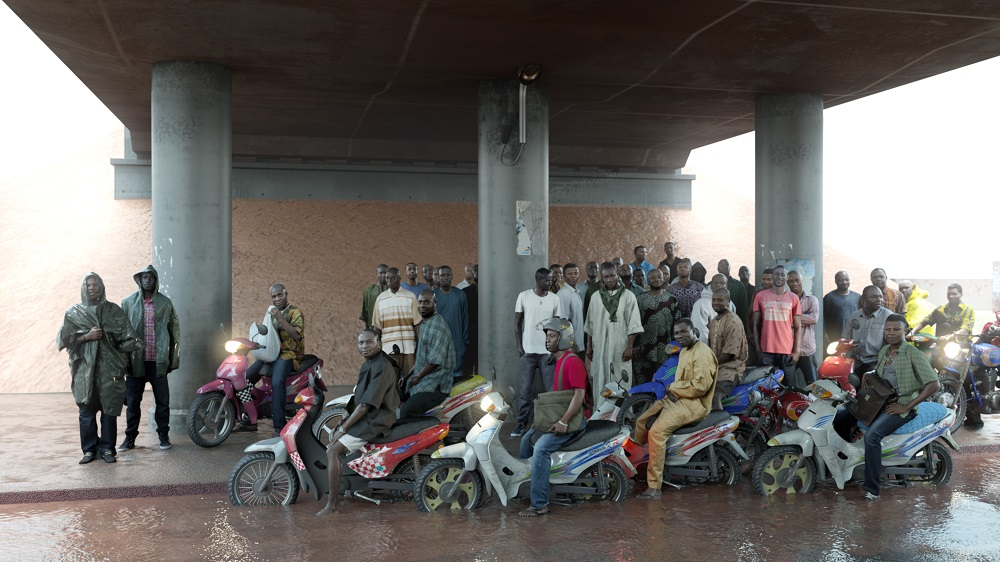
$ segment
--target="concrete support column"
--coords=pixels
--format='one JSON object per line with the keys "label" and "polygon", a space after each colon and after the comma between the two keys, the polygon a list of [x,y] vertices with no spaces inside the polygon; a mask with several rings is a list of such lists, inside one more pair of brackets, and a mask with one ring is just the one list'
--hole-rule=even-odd
{"label": "concrete support column", "polygon": [[479,371],[489,378],[490,369],[496,368],[498,388],[517,387],[518,352],[513,329],[514,307],[518,293],[534,286],[534,271],[548,265],[549,144],[548,125],[548,92],[545,84],[535,83],[526,88],[526,144],[519,144],[519,82],[515,80],[494,80],[479,83],[478,114],[479,282]]}
{"label": "concrete support column", "polygon": [[170,375],[171,433],[177,437],[184,434],[184,418],[197,388],[213,378],[216,368],[225,354],[223,344],[230,335],[232,311],[232,223],[230,174],[232,165],[231,124],[232,83],[230,70],[220,65],[185,61],[154,63],[152,74],[152,139],[151,162],[152,188],[152,262],[159,272],[160,291],[171,298],[178,312],[181,326],[181,367]]}
{"label": "concrete support column", "polygon": [[[801,259],[812,260],[815,266],[811,289],[804,283],[804,290],[822,300],[823,258],[822,166],[823,158],[823,98],[817,94],[775,94],[759,96],[756,100],[755,118],[756,144],[756,278],[760,279],[763,269],[774,266],[777,260]],[[822,317],[815,328],[818,358],[822,358]]]}

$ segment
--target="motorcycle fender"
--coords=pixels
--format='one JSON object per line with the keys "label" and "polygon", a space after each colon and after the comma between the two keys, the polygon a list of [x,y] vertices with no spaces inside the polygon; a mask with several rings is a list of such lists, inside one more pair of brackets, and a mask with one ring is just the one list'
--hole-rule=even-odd
{"label": "motorcycle fender", "polygon": [[217,391],[224,392],[227,398],[233,398],[232,386],[225,384],[225,381],[221,379],[216,379],[200,387],[196,392],[196,394],[204,394]]}
{"label": "motorcycle fender", "polygon": [[801,449],[804,456],[813,456],[814,442],[811,436],[803,430],[793,430],[788,432],[779,434],[771,438],[768,442],[768,446],[797,446]]}
{"label": "motorcycle fender", "polygon": [[946,432],[941,435],[940,439],[944,440],[951,448],[957,452],[960,451],[960,447],[949,432]]}
{"label": "motorcycle fender", "polygon": [[736,440],[734,433],[729,433],[723,438],[734,452],[738,454],[741,459],[745,460],[749,460],[749,457]]}
{"label": "motorcycle fender", "polygon": [[346,408],[354,395],[352,394],[348,394],[343,396],[337,397],[329,401],[325,404],[324,409],[328,409],[337,406],[344,408]]}
{"label": "motorcycle fender", "polygon": [[268,452],[272,453],[277,464],[283,464],[290,461],[286,446],[280,437],[273,437],[249,445],[244,451],[248,453],[255,452]]}
{"label": "motorcycle fender", "polygon": [[619,465],[626,474],[627,478],[632,479],[638,474],[635,468],[628,459],[625,454],[624,449],[620,447],[611,455],[604,459]]}
{"label": "motorcycle fender", "polygon": [[[438,449],[430,456],[433,458],[458,458],[463,460],[465,470],[469,472],[475,471],[479,466],[477,453],[473,447],[467,443],[463,442],[450,445]],[[487,494],[492,496],[493,490],[493,484],[490,478],[483,478]]]}
{"label": "motorcycle fender", "polygon": [[655,381],[644,383],[644,384],[634,386],[628,391],[629,395],[633,395],[643,393],[650,393],[654,394],[657,400],[661,399],[665,396],[666,388],[662,383]]}

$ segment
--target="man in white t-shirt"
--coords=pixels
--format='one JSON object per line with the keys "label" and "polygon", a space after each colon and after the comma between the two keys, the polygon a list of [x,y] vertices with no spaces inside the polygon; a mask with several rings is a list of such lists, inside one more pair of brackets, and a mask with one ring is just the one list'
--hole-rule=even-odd
{"label": "man in white t-shirt", "polygon": [[532,393],[536,368],[541,372],[543,387],[547,391],[553,387],[554,380],[554,364],[548,364],[548,352],[545,346],[545,333],[538,327],[544,322],[552,318],[560,316],[560,300],[558,296],[550,292],[552,281],[551,271],[546,268],[539,268],[535,274],[536,286],[519,294],[515,306],[515,334],[519,351],[519,402],[517,424],[510,436],[517,437],[523,435],[529,424],[533,399]]}

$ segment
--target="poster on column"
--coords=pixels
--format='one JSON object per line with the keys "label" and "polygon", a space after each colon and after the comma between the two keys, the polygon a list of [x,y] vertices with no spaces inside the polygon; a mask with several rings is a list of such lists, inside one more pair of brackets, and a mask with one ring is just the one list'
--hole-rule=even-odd
{"label": "poster on column", "polygon": [[993,262],[993,273],[992,277],[993,281],[992,298],[992,310],[995,312],[1000,312],[1000,262]]}
{"label": "poster on column", "polygon": [[516,255],[527,256],[532,255],[532,238],[538,224],[534,215],[534,206],[532,201],[516,201],[515,230],[515,234],[517,239],[516,250]]}
{"label": "poster on column", "polygon": [[787,272],[796,271],[800,274],[802,281],[802,289],[805,294],[813,294],[813,284],[816,271],[814,259],[806,259],[794,258],[792,259],[776,259],[776,265],[783,265]]}

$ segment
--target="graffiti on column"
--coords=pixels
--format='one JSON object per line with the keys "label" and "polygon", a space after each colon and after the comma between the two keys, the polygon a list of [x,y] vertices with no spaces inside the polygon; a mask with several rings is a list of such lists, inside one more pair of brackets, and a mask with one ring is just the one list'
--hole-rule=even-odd
{"label": "graffiti on column", "polygon": [[532,255],[532,235],[535,231],[536,223],[532,201],[522,201],[518,200],[516,204],[515,233],[517,238],[516,255],[520,255],[525,256]]}
{"label": "graffiti on column", "polygon": [[793,258],[791,259],[777,259],[775,265],[783,265],[787,271],[796,271],[800,274],[802,281],[802,289],[805,294],[812,294],[814,279],[816,272],[815,261],[811,259]]}

